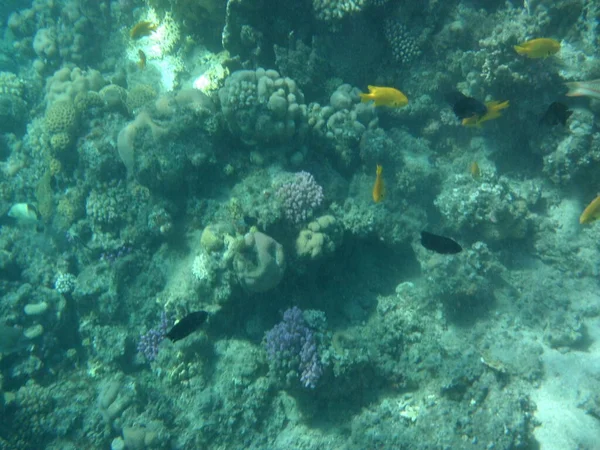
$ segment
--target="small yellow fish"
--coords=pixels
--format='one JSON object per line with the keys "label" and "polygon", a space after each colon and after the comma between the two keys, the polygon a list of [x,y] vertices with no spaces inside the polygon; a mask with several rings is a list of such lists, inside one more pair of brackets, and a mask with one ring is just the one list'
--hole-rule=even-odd
{"label": "small yellow fish", "polygon": [[569,90],[565,95],[570,97],[583,96],[598,99],[600,100],[600,78],[595,80],[574,82],[569,82],[565,83]]}
{"label": "small yellow fish", "polygon": [[382,173],[382,166],[377,164],[376,173],[376,177],[372,192],[372,196],[375,203],[379,203],[384,197],[385,193],[385,188]]}
{"label": "small yellow fish", "polygon": [[499,101],[490,101],[485,103],[487,108],[487,112],[481,117],[477,116],[473,116],[462,120],[462,126],[475,126],[480,127],[482,123],[491,120],[498,118],[502,115],[500,111],[510,106],[508,101],[501,102]]}
{"label": "small yellow fish", "polygon": [[151,35],[155,31],[158,29],[158,25],[148,21],[139,22],[132,27],[130,31],[130,38],[136,40],[142,37]]}
{"label": "small yellow fish", "polygon": [[408,98],[400,91],[394,88],[372,86],[368,85],[369,93],[360,93],[361,101],[366,102],[373,100],[376,107],[383,106],[399,108],[408,105]]}
{"label": "small yellow fish", "polygon": [[595,221],[600,218],[600,195],[598,195],[584,210],[579,219],[580,224],[587,224]]}
{"label": "small yellow fish", "polygon": [[475,161],[471,163],[469,169],[471,176],[475,179],[479,179],[481,176],[481,171],[479,166],[477,162]]}
{"label": "small yellow fish", "polygon": [[520,55],[524,55],[531,59],[544,58],[556,54],[560,49],[560,42],[549,38],[537,38],[514,46],[515,51]]}

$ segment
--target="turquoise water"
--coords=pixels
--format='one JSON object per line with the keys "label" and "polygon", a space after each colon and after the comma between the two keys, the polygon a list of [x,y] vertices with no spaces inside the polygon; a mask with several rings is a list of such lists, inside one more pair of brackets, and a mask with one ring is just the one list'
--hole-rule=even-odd
{"label": "turquoise water", "polygon": [[600,5],[590,1],[476,1],[314,0],[310,1],[190,0],[3,1],[0,13],[0,449],[369,449],[600,449],[600,331],[598,190],[600,156],[598,28]]}

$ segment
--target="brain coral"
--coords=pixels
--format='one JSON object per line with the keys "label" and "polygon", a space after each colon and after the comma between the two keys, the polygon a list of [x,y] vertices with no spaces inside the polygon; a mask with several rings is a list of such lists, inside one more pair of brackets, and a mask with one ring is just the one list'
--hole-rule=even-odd
{"label": "brain coral", "polygon": [[128,109],[132,112],[136,111],[143,106],[152,101],[156,98],[157,94],[155,90],[151,86],[147,85],[137,85],[131,89],[128,93],[126,97],[126,102]]}
{"label": "brain coral", "polygon": [[70,134],[75,130],[78,121],[78,117],[76,109],[72,102],[68,101],[60,101],[50,105],[46,111],[45,118],[45,126],[47,131],[52,134],[61,133],[66,133]]}
{"label": "brain coral", "polygon": [[50,141],[51,146],[53,150],[57,153],[61,153],[66,151],[71,146],[72,140],[71,136],[68,133],[62,132],[55,134],[51,136]]}

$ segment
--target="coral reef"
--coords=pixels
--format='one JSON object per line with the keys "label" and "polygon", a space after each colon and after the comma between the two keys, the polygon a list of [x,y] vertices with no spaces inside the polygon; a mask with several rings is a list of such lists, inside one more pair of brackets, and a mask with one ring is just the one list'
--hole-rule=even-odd
{"label": "coral reef", "polygon": [[265,345],[270,369],[276,377],[285,379],[285,384],[289,384],[296,378],[306,388],[315,388],[322,374],[322,368],[314,333],[308,326],[299,307],[294,307],[283,312],[283,320],[265,335]]}
{"label": "coral reef", "polygon": [[446,222],[447,226],[456,231],[468,229],[491,241],[496,241],[509,238],[514,239],[523,239],[527,234],[531,225],[532,217],[530,212],[539,200],[541,193],[541,188],[532,182],[522,183],[510,182],[506,179],[501,177],[497,180],[484,180],[480,182],[467,175],[456,175],[445,183],[444,188],[435,201]]}
{"label": "coral reef", "polygon": [[[600,150],[599,104],[593,91],[573,98],[564,83],[591,83],[600,76],[598,3],[573,0],[508,2],[349,0],[32,0],[29,4],[8,0],[1,3],[0,101],[0,449],[67,448],[158,449],[178,448],[233,449],[495,448],[593,448],[600,434],[594,365],[598,350],[599,227],[593,214],[580,221],[581,212],[598,194]],[[370,85],[404,91],[409,102],[401,109],[360,101]],[[172,320],[204,310],[211,319],[179,341],[165,339]],[[500,117],[467,128],[470,113],[489,101],[511,102]],[[515,51],[515,46],[539,38],[553,39],[553,53],[533,60]],[[461,252],[445,255],[419,241],[424,230],[460,243]],[[455,91],[465,95],[467,104],[448,103]],[[557,105],[567,117],[545,120]]]}
{"label": "coral reef", "polygon": [[276,70],[265,70],[260,68],[255,71],[244,70],[234,72],[226,78],[224,87],[219,90],[219,97],[224,117],[230,132],[248,144],[263,143],[269,145],[275,145],[283,143],[293,143],[297,145],[302,139],[306,132],[307,112],[303,94],[292,79],[281,77]]}
{"label": "coral reef", "polygon": [[299,257],[304,258],[317,259],[333,253],[340,246],[343,236],[341,226],[334,216],[327,215],[319,217],[314,221],[309,223],[305,229],[301,230],[296,240],[296,253]]}
{"label": "coral reef", "polygon": [[351,165],[358,157],[358,146],[363,135],[367,130],[375,128],[378,124],[378,120],[372,105],[360,103],[359,90],[343,83],[331,96],[329,106],[322,106],[316,103],[310,103],[308,113],[308,123],[315,135],[329,148],[335,153],[344,165]]}
{"label": "coral reef", "polygon": [[282,246],[272,238],[260,232],[257,231],[246,234],[244,238],[245,247],[240,250],[235,256],[234,261],[235,271],[242,287],[248,291],[254,293],[267,291],[277,286],[283,277],[285,271],[286,265],[285,255]]}
{"label": "coral reef", "polygon": [[292,223],[299,224],[311,218],[315,210],[319,208],[323,200],[323,189],[314,179],[310,173],[303,171],[294,174],[292,180],[281,185],[277,191],[276,194],[280,201],[283,211],[284,217]]}

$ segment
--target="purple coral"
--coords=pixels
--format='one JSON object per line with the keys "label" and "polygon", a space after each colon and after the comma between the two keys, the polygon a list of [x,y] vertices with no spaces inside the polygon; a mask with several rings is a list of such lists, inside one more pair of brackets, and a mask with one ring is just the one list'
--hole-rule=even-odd
{"label": "purple coral", "polygon": [[303,222],[312,217],[314,210],[320,206],[323,200],[323,189],[317,183],[312,175],[304,170],[295,174],[294,180],[281,186],[277,192],[277,195],[281,201],[284,214],[287,219],[297,224]]}
{"label": "purple coral", "polygon": [[300,309],[294,306],[284,312],[283,320],[272,329],[266,333],[266,348],[270,369],[281,374],[294,374],[298,377],[305,388],[314,388],[322,374],[322,366],[319,358],[316,340],[313,332],[308,326]]}
{"label": "purple coral", "polygon": [[160,323],[155,327],[147,331],[145,334],[141,335],[137,348],[138,352],[142,354],[148,361],[154,361],[158,354],[160,344],[165,338],[170,326],[170,322],[164,310],[161,315]]}

